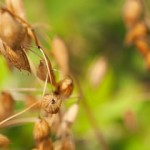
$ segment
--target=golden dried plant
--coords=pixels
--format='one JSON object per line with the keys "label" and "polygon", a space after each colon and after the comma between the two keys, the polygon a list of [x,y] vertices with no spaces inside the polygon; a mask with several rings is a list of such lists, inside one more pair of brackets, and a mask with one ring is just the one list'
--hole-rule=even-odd
{"label": "golden dried plant", "polygon": [[[26,14],[24,10],[22,0],[14,1],[16,0],[5,0],[5,6],[0,8],[0,52],[10,64],[20,70],[25,70],[36,76],[35,80],[38,78],[42,80],[44,84],[41,85],[43,86],[42,93],[38,99],[36,95],[31,96],[28,92],[25,102],[26,108],[23,110],[13,115],[14,109],[14,105],[16,101],[9,92],[2,92],[0,99],[0,127],[5,127],[6,121],[8,126],[15,125],[18,123],[24,122],[26,119],[15,120],[14,118],[26,112],[31,109],[33,109],[39,113],[38,115],[39,119],[36,123],[34,119],[32,121],[35,122],[34,130],[34,136],[36,148],[34,149],[41,150],[53,150],[55,141],[51,139],[51,129],[56,136],[61,136],[59,140],[61,144],[61,149],[66,150],[72,149],[73,141],[66,137],[64,138],[62,134],[71,136],[71,132],[67,132],[71,129],[71,125],[74,121],[76,117],[78,110],[78,104],[75,104],[66,112],[62,109],[63,101],[71,96],[74,87],[72,78],[70,77],[70,73],[68,57],[68,51],[63,41],[59,38],[54,38],[52,43],[52,47],[53,55],[58,66],[62,73],[64,74],[63,79],[59,79],[56,82],[56,77],[53,71],[51,63],[48,56],[45,53],[32,26],[28,23],[26,18]],[[38,50],[40,51],[43,58],[41,59],[39,64],[34,73],[33,67],[32,60],[29,61],[28,50],[30,50],[31,44],[34,42]],[[47,83],[50,83],[52,87],[50,91],[48,88]],[[61,131],[61,135],[58,135],[58,131]],[[28,118],[27,117],[27,121],[32,119]],[[46,88],[48,91],[46,95]],[[66,128],[63,127],[65,123]],[[9,143],[8,141],[4,143]],[[29,88],[30,94],[31,92]],[[60,55],[59,50],[61,53]]]}

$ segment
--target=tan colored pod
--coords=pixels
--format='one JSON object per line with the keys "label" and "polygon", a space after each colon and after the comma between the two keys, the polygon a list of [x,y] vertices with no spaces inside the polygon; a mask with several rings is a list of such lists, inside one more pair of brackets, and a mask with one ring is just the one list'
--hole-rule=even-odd
{"label": "tan colored pod", "polygon": [[19,46],[20,48],[21,43],[22,45],[26,36],[26,28],[20,23],[15,19],[7,12],[1,12],[0,15],[0,36],[3,41],[7,43],[8,46],[14,50],[18,49]]}
{"label": "tan colored pod", "polygon": [[35,123],[34,128],[34,138],[37,144],[38,144],[42,141],[48,138],[48,137],[50,133],[50,127],[48,123],[45,119],[40,119]]}
{"label": "tan colored pod", "polygon": [[56,92],[63,98],[67,98],[72,94],[73,88],[73,80],[69,77],[67,77],[61,81],[57,84],[57,87]]}
{"label": "tan colored pod", "polygon": [[55,114],[59,111],[62,101],[58,95],[52,94],[46,94],[41,101],[41,106],[40,104],[42,111],[43,109],[46,113],[51,114]]}

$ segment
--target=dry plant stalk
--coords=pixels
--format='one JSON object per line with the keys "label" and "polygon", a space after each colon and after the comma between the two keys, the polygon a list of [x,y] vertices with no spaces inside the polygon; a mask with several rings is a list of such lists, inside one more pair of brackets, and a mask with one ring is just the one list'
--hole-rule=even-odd
{"label": "dry plant stalk", "polygon": [[[27,95],[25,101],[26,108],[27,107],[29,107],[38,101],[35,96],[31,95]],[[40,108],[40,104],[38,104],[31,109],[31,110],[36,111],[38,111]]]}

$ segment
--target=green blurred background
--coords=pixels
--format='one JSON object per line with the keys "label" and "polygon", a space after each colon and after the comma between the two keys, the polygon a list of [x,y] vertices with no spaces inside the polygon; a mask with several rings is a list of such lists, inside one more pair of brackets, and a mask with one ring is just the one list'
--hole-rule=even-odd
{"label": "green blurred background", "polygon": [[[150,75],[144,63],[143,59],[133,46],[127,47],[124,43],[124,39],[126,32],[122,17],[122,10],[125,0],[54,0],[31,0],[33,1],[24,0],[25,8],[29,22],[34,25],[42,23],[50,27],[50,31],[45,33],[51,38],[56,34],[64,40],[69,50],[70,60],[70,65],[73,72],[78,76],[86,98],[92,111],[96,118],[99,127],[106,141],[110,150],[150,150],[150,101],[150,94],[149,90],[150,86]],[[73,136],[75,140],[77,150],[100,150],[101,148],[96,138],[86,113],[83,106],[81,105],[78,116],[73,126]],[[1,132],[9,136],[12,141],[11,150],[25,150],[30,149],[34,146],[33,135],[32,136],[33,125],[28,124],[17,127],[13,127]],[[26,78],[29,74],[16,72],[12,74],[8,70],[7,66],[2,56],[0,59],[0,88],[3,89],[10,86],[23,85],[28,85],[28,83],[22,83],[22,79]],[[106,69],[101,81],[97,86],[93,86],[90,79],[90,76],[95,60],[104,58],[106,64],[105,69]],[[44,27],[39,25],[39,31],[45,31]],[[46,42],[43,46],[48,47]],[[147,0],[148,8],[150,6]],[[32,81],[32,78],[27,80]],[[20,107],[21,104],[15,107]],[[26,138],[29,140],[25,142]]]}

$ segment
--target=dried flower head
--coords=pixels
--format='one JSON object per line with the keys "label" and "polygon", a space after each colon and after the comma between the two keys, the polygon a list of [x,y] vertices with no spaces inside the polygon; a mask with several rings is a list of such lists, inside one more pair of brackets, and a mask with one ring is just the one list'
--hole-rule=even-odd
{"label": "dried flower head", "polygon": [[43,109],[46,113],[50,114],[54,114],[58,112],[60,108],[62,101],[58,95],[54,94],[46,94],[41,101],[41,106],[40,104],[42,111]]}

